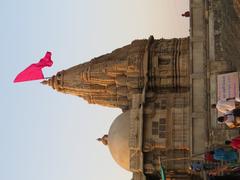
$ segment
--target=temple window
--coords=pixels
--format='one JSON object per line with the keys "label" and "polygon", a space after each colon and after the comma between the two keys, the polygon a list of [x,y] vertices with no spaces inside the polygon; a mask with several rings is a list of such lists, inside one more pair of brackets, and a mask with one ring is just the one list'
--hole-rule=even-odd
{"label": "temple window", "polygon": [[158,129],[159,127],[159,123],[155,121],[153,121],[152,124],[152,135],[158,135],[159,133]]}
{"label": "temple window", "polygon": [[166,118],[160,118],[159,121],[159,138],[165,138],[166,136]]}

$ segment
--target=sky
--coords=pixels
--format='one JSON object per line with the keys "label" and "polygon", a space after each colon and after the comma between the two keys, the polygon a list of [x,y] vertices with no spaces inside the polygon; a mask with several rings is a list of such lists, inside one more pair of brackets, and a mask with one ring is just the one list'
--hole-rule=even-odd
{"label": "sky", "polygon": [[188,0],[53,0],[0,0],[0,20],[1,24],[0,33],[1,68],[0,75],[0,141],[1,145],[0,152],[0,180],[7,180],[130,180],[133,174],[124,170],[114,162],[107,147],[99,143],[95,139],[107,133],[112,122],[121,113],[119,109],[108,108],[89,104],[80,98],[59,93],[46,86],[41,85],[38,81],[14,84],[13,80],[17,74],[31,64],[38,61],[47,51],[51,51],[54,64],[51,68],[43,69],[46,77],[51,76],[59,71],[87,61],[93,58],[112,51],[115,49],[131,43],[135,39],[147,39],[150,35],[154,35],[155,39],[163,38],[186,37],[189,33],[189,18],[180,17],[182,13],[189,9]]}

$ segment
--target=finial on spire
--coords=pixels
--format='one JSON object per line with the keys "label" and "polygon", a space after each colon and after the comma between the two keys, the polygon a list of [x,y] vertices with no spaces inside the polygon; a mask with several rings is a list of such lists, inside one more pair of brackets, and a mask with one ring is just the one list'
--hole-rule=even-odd
{"label": "finial on spire", "polygon": [[183,13],[182,16],[185,17],[190,17],[190,11],[187,11]]}
{"label": "finial on spire", "polygon": [[42,81],[41,84],[51,86],[54,90],[56,86],[54,83],[55,83],[55,76],[51,76],[53,77],[45,77],[45,80]]}
{"label": "finial on spire", "polygon": [[40,83],[44,85],[48,85],[48,80],[44,80],[40,82]]}
{"label": "finial on spire", "polygon": [[103,143],[104,145],[108,145],[108,135],[105,134],[102,138],[97,138],[96,140]]}

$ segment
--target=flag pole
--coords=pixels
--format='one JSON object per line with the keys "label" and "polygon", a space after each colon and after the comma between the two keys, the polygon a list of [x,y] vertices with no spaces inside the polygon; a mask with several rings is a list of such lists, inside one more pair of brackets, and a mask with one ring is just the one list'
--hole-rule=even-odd
{"label": "flag pole", "polygon": [[41,84],[46,85],[48,84],[48,80],[52,78],[50,77],[44,77],[44,80],[40,82]]}

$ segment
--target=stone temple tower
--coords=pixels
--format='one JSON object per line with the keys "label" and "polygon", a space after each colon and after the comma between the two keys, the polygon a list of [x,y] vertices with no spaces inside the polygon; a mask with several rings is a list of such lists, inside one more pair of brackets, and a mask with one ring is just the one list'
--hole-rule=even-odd
{"label": "stone temple tower", "polygon": [[185,158],[189,156],[189,140],[188,119],[187,114],[188,110],[189,82],[189,38],[169,39],[163,39],[155,40],[152,36],[147,40],[135,40],[131,44],[115,50],[111,53],[93,59],[87,62],[59,72],[54,76],[48,80],[43,82],[59,92],[70,94],[81,97],[90,103],[105,106],[117,108],[121,108],[123,112],[114,122],[109,132],[109,148],[115,160],[124,168],[133,172],[154,175],[159,171],[161,159],[164,166],[168,171],[185,173],[188,166],[186,160],[174,162],[163,161],[169,158]]}

